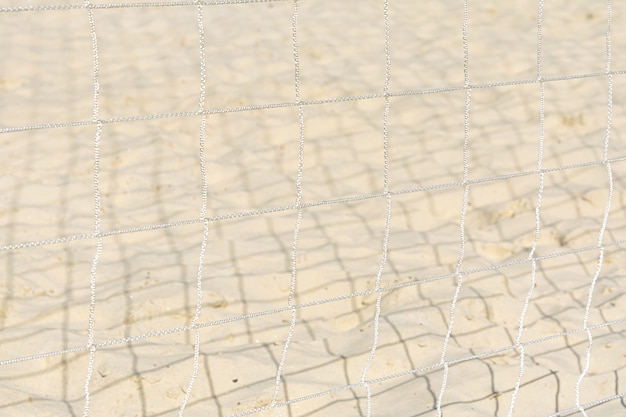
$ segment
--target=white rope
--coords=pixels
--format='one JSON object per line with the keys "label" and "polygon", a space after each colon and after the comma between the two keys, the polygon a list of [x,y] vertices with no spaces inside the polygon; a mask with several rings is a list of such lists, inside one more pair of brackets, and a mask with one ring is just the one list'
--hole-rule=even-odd
{"label": "white rope", "polygon": [[520,361],[519,372],[511,398],[507,416],[512,417],[514,412],[515,402],[520,389],[524,373],[525,365],[525,351],[524,347],[521,343],[526,316],[534,290],[537,284],[537,262],[535,255],[541,232],[541,220],[540,213],[545,181],[545,175],[542,171],[543,157],[543,151],[545,139],[545,86],[542,80],[542,43],[543,9],[544,5],[543,0],[539,1],[537,16],[537,78],[540,82],[539,135],[539,140],[537,162],[537,170],[539,177],[539,183],[536,200],[535,211],[535,231],[532,244],[527,258],[531,261],[531,282],[525,298],[519,320],[519,325],[515,343],[519,350]]}
{"label": "white rope", "polygon": [[[608,180],[608,186],[609,190],[608,194],[601,226],[597,240],[597,246],[599,249],[599,255],[596,269],[589,287],[587,301],[585,306],[583,322],[583,327],[586,331],[588,343],[585,353],[584,365],[577,379],[575,387],[575,401],[576,407],[584,417],[588,417],[584,404],[581,403],[581,385],[590,368],[593,339],[592,332],[588,327],[589,321],[589,317],[594,295],[594,291],[600,276],[604,260],[605,250],[602,244],[608,220],[614,189],[613,172],[612,174],[611,163],[606,161],[606,168]],[[609,143],[611,132],[613,101],[613,77],[609,73],[608,81],[607,119],[603,152],[604,160],[608,161]],[[607,0],[606,60],[606,70],[608,74],[611,67],[611,1]]]}
{"label": "white rope", "polygon": [[98,41],[95,28],[95,23],[93,11],[90,7],[90,0],[85,0],[84,4],[87,8],[92,45],[93,63],[93,84],[94,84],[92,121],[97,123],[97,127],[94,142],[93,184],[94,206],[94,235],[98,236],[97,243],[96,252],[92,261],[90,273],[90,295],[88,325],[88,336],[87,345],[89,348],[89,357],[84,387],[85,400],[84,402],[83,417],[88,417],[90,409],[90,384],[93,373],[93,369],[96,352],[96,346],[94,345],[95,331],[96,285],[96,273],[98,264],[103,248],[103,239],[101,235],[101,223],[100,219],[101,213],[101,208],[99,182],[100,152],[100,140],[102,132],[102,123],[99,122],[99,95],[100,89],[99,74]]}
{"label": "white rope", "polygon": [[463,162],[463,180],[464,188],[462,204],[460,216],[460,252],[459,257],[454,274],[457,282],[454,294],[449,309],[449,317],[446,333],[442,347],[439,364],[443,366],[443,373],[442,382],[437,399],[436,406],[438,417],[443,417],[443,397],[448,384],[449,374],[449,368],[446,356],[448,345],[453,331],[456,307],[463,282],[462,266],[465,255],[465,225],[470,187],[469,178],[469,151],[470,129],[470,109],[472,90],[470,86],[469,65],[468,27],[469,19],[469,0],[464,0],[464,6],[462,32],[463,50],[464,58],[463,60],[464,84],[466,88],[466,95],[464,117]]}
{"label": "white rope", "polygon": [[299,104],[298,108],[299,130],[299,140],[297,174],[295,186],[296,190],[295,207],[297,207],[297,214],[293,232],[291,255],[291,275],[287,306],[291,312],[289,328],[282,350],[274,382],[274,390],[270,406],[275,408],[278,417],[282,416],[281,407],[276,407],[280,393],[285,363],[287,358],[288,350],[294,335],[297,319],[298,310],[294,303],[296,295],[297,277],[297,263],[298,243],[303,214],[303,209],[301,204],[303,192],[302,187],[304,159],[305,133],[304,108],[300,103],[301,99],[300,86],[300,70],[298,40],[298,30],[299,0],[293,0],[292,29],[292,44],[294,64],[294,83],[295,103]]}
{"label": "white rope", "polygon": [[[205,219],[206,215],[208,200],[208,190],[206,174],[205,147],[206,124],[207,114],[202,114],[201,118],[199,144],[199,154],[201,178],[201,200],[200,219],[204,219],[203,236],[198,263],[196,278],[196,303],[195,312],[191,322],[190,327],[194,332],[194,349],[192,374],[179,408],[178,416],[182,417],[186,408],[193,389],[198,376],[199,368],[199,359],[201,339],[200,336],[200,328],[198,324],[202,310],[203,294],[203,288],[202,284],[204,259],[209,237],[209,222]],[[200,63],[200,87],[198,109],[200,114],[204,108],[206,92],[206,68],[205,45],[204,19],[203,6],[200,2],[196,2],[197,10],[198,36]]]}
{"label": "white rope", "polygon": [[385,228],[382,246],[382,254],[373,289],[376,293],[375,312],[373,320],[373,339],[370,351],[360,377],[360,383],[366,388],[366,417],[372,417],[372,391],[370,385],[366,379],[367,374],[373,363],[379,343],[379,339],[382,293],[380,289],[381,278],[387,262],[388,252],[388,245],[391,225],[392,207],[392,197],[389,193],[389,135],[388,131],[389,121],[390,102],[388,93],[391,76],[391,60],[389,6],[388,0],[383,0],[383,13],[385,29],[385,79],[383,85],[383,93],[385,97],[385,106],[383,116],[383,193],[387,195],[386,202],[386,211]]}

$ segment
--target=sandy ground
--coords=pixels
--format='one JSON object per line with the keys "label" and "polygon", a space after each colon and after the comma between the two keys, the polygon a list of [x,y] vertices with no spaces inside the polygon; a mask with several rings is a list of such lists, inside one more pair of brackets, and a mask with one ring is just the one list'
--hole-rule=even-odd
{"label": "sandy ground", "polygon": [[[626,72],[626,3],[612,2],[611,46],[608,50],[606,2],[545,1],[538,55],[537,2],[470,1],[467,30],[468,61],[464,72],[463,1],[388,0],[390,64],[387,69],[383,0],[299,0],[296,30],[299,81],[296,89],[291,0],[202,6],[204,37],[204,79],[203,83],[197,5],[91,4],[98,59],[94,59],[89,13],[77,0],[54,8],[46,1],[0,1],[0,416],[176,416],[185,401],[184,416],[430,416],[614,416],[626,414]],[[102,243],[99,257],[94,201]],[[204,138],[204,170],[201,161],[200,138]],[[196,326],[200,344],[194,361]],[[197,312],[199,273],[202,302]],[[94,79],[100,88],[94,101]]]}

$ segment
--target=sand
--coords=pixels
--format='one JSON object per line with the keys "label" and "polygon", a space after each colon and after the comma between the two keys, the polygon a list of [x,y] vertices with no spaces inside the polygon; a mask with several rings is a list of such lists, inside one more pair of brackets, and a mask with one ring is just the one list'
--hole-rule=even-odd
{"label": "sand", "polygon": [[[292,28],[295,3],[286,1],[159,4],[91,2],[93,21],[81,1],[1,1],[0,10],[0,416],[388,416],[615,416],[625,414],[626,288],[626,6],[612,2],[610,44],[607,49],[607,5],[602,2],[547,1],[542,9],[540,46],[538,50],[538,2],[469,2],[465,58],[463,1],[388,1],[389,53],[387,57],[383,1],[298,1],[295,51]],[[198,15],[204,32],[201,54]]]}

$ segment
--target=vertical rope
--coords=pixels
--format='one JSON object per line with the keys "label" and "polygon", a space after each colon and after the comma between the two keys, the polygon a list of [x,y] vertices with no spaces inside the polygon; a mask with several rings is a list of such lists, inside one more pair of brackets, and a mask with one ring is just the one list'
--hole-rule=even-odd
{"label": "vertical rope", "polygon": [[544,141],[545,137],[545,89],[544,82],[542,78],[542,39],[543,13],[544,1],[540,0],[538,5],[537,18],[537,78],[540,88],[540,107],[539,112],[540,126],[538,151],[536,169],[539,176],[539,183],[536,200],[535,213],[535,230],[532,245],[527,258],[531,261],[531,281],[523,305],[519,320],[517,336],[514,344],[519,351],[520,360],[519,365],[519,370],[515,385],[510,402],[507,417],[512,417],[516,399],[520,389],[525,369],[525,349],[521,342],[524,329],[525,318],[533,295],[536,282],[537,261],[535,255],[541,231],[541,223],[540,212],[544,188],[544,179],[545,174],[542,170]]}
{"label": "vertical rope", "polygon": [[372,346],[360,378],[360,382],[366,389],[366,417],[372,417],[372,394],[370,384],[366,381],[366,377],[375,357],[378,346],[379,338],[382,292],[380,285],[382,274],[387,262],[392,210],[392,196],[389,191],[389,136],[388,132],[390,105],[389,90],[391,75],[390,19],[389,18],[389,4],[388,0],[383,0],[383,13],[385,32],[385,77],[383,85],[383,92],[385,99],[385,106],[383,116],[383,174],[384,178],[383,189],[386,199],[386,211],[385,228],[382,246],[382,255],[375,281],[375,285],[374,289],[377,293],[374,318]]}
{"label": "vertical rope", "polygon": [[464,86],[466,89],[466,95],[464,117],[463,167],[463,179],[464,189],[460,219],[460,255],[455,270],[455,274],[457,281],[455,292],[450,307],[450,314],[445,338],[442,347],[439,364],[443,366],[443,376],[439,394],[437,398],[436,406],[438,417],[443,417],[442,407],[443,397],[446,389],[449,375],[449,366],[445,358],[450,338],[452,334],[455,318],[455,312],[458,299],[463,283],[463,277],[461,270],[465,254],[465,248],[466,244],[465,235],[465,224],[470,186],[469,179],[469,148],[470,126],[470,109],[472,90],[470,85],[469,70],[469,56],[468,33],[469,9],[469,0],[464,0],[464,8],[462,32],[462,40],[464,56],[464,62],[463,66],[464,76]]}
{"label": "vertical rope", "polygon": [[299,132],[299,145],[297,175],[295,184],[296,188],[296,193],[295,206],[297,210],[296,222],[294,227],[291,254],[291,273],[290,286],[287,304],[291,311],[290,323],[288,333],[282,351],[275,378],[275,384],[270,407],[275,407],[277,417],[282,417],[281,408],[276,406],[280,392],[283,372],[289,347],[294,333],[297,320],[297,308],[294,303],[296,291],[297,275],[297,252],[299,236],[303,214],[302,199],[302,184],[304,160],[305,123],[304,120],[304,107],[301,101],[300,76],[300,70],[298,40],[298,32],[299,0],[293,0],[292,29],[292,42],[294,65],[294,84],[295,102],[298,106]]}
{"label": "vertical rope", "polygon": [[607,75],[608,83],[607,118],[603,154],[603,158],[607,172],[609,190],[602,222],[596,244],[599,249],[599,255],[596,269],[589,288],[587,300],[585,307],[583,322],[583,328],[587,335],[588,342],[585,354],[585,360],[583,368],[577,379],[575,387],[575,401],[576,407],[584,417],[588,417],[584,406],[581,402],[580,394],[582,381],[588,372],[590,366],[593,341],[591,330],[589,327],[589,316],[593,299],[593,294],[602,269],[604,258],[605,247],[601,245],[608,220],[614,188],[613,176],[610,162],[608,158],[609,145],[612,121],[613,97],[613,77],[611,73],[611,26],[612,22],[611,1],[607,0],[606,4],[607,10],[606,53],[606,62],[605,71]]}
{"label": "vertical rope", "polygon": [[84,7],[87,9],[92,46],[93,64],[93,82],[94,86],[93,95],[93,104],[92,121],[96,123],[96,132],[94,140],[93,182],[94,214],[94,235],[98,236],[96,252],[92,261],[90,273],[90,296],[88,326],[88,337],[87,346],[89,349],[89,356],[84,387],[85,403],[84,401],[83,417],[88,417],[90,409],[90,384],[93,372],[96,350],[94,343],[95,331],[96,284],[96,273],[103,246],[103,239],[101,233],[101,207],[99,183],[100,151],[100,144],[102,129],[102,123],[99,119],[99,94],[100,90],[99,77],[99,69],[98,40],[96,35],[94,13],[89,0],[85,0]]}
{"label": "vertical rope", "polygon": [[206,216],[208,194],[206,174],[205,149],[206,114],[203,112],[206,92],[206,74],[205,41],[203,5],[196,0],[197,17],[200,67],[200,87],[198,108],[198,112],[202,114],[201,121],[199,143],[199,153],[202,191],[200,217],[203,221],[203,238],[199,255],[196,279],[196,291],[197,297],[195,313],[191,322],[190,326],[194,331],[194,350],[192,374],[179,409],[178,417],[182,417],[197,379],[199,370],[200,330],[198,326],[202,308],[203,294],[202,283],[204,258],[208,242],[209,232],[209,222]]}

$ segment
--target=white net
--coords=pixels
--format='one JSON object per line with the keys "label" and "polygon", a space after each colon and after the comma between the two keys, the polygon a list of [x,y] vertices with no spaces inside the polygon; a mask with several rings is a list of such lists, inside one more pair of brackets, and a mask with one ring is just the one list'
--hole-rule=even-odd
{"label": "white net", "polygon": [[112,3],[97,1],[0,1],[0,415],[5,416],[486,416],[612,416],[626,413],[626,256],[626,3],[592,1],[236,0]]}

